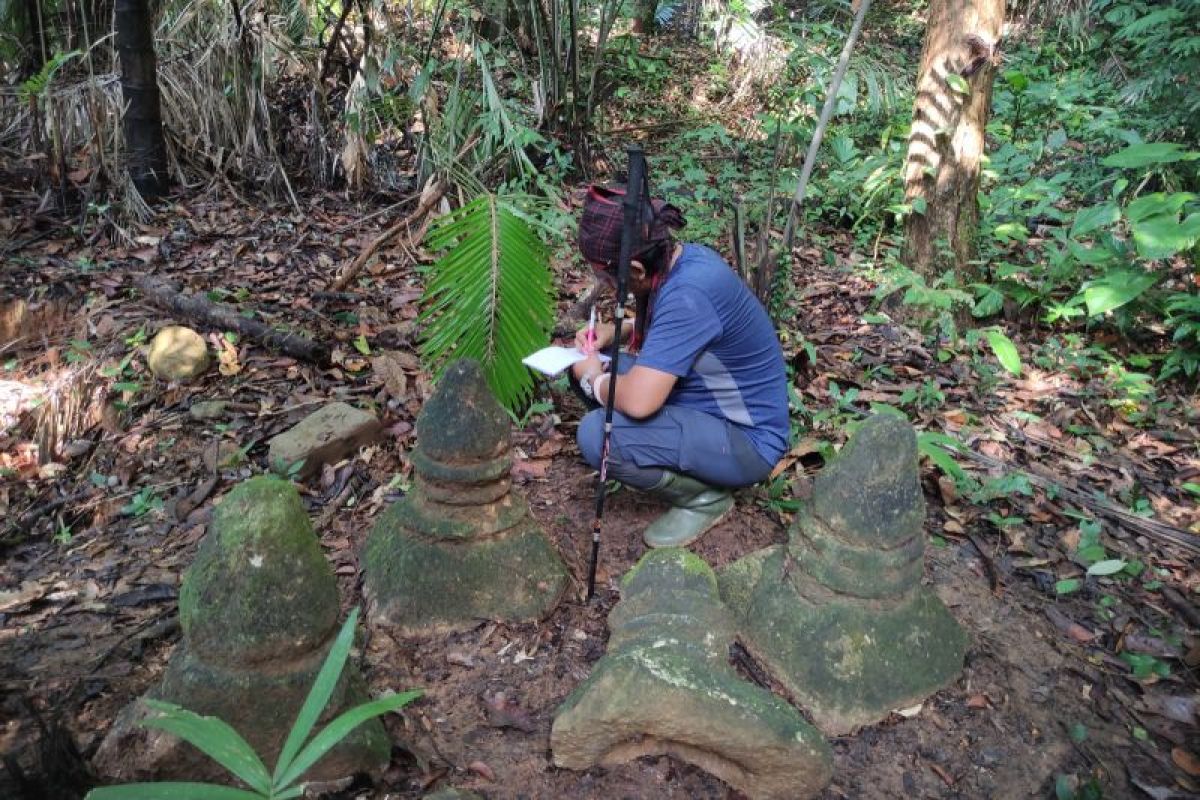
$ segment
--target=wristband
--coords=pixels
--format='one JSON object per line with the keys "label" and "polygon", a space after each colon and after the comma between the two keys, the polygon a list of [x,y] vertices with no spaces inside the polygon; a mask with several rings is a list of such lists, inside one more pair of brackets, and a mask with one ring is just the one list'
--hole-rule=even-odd
{"label": "wristband", "polygon": [[583,374],[579,379],[580,388],[589,399],[596,400],[594,389],[593,381],[599,377],[602,373]]}
{"label": "wristband", "polygon": [[595,393],[594,399],[601,403],[602,405],[606,405],[608,397],[607,391],[609,387],[609,383],[606,382],[605,392],[602,394],[598,385],[599,378],[604,377],[608,378],[608,381],[611,382],[611,374],[607,372],[602,372],[594,378],[593,389]]}

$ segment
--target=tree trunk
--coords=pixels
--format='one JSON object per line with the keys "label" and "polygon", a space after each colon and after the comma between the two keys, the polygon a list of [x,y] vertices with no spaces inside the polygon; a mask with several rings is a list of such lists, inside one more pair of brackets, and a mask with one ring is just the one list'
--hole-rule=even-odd
{"label": "tree trunk", "polygon": [[161,118],[160,99],[157,83],[156,59],[153,45],[151,16],[147,0],[115,0],[115,26],[122,73],[121,84],[125,108],[123,122],[128,168],[135,186],[147,201],[158,198],[165,190],[167,183],[167,165]]}
{"label": "tree trunk", "polygon": [[948,269],[954,269],[961,280],[972,278],[979,213],[977,193],[986,126],[990,110],[995,59],[1004,18],[1005,0],[931,0],[904,176],[906,202],[915,207],[905,221],[904,263],[931,281]]}
{"label": "tree trunk", "polygon": [[21,79],[26,79],[40,72],[47,58],[47,49],[46,32],[40,0],[24,0],[23,5],[19,7],[18,13],[23,13],[26,39],[24,56],[21,71]]}
{"label": "tree trunk", "polygon": [[633,32],[648,36],[654,32],[658,0],[637,0],[632,27]]}

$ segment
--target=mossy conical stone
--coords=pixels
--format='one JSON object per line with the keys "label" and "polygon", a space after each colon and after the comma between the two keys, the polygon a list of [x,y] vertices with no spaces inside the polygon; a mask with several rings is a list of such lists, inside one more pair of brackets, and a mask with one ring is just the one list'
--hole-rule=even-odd
{"label": "mossy conical stone", "polygon": [[551,742],[555,765],[575,769],[629,761],[644,755],[670,754],[707,770],[751,798],[808,798],[820,792],[831,778],[831,754],[822,737],[792,707],[765,690],[740,679],[729,664],[729,649],[734,637],[733,619],[718,599],[716,577],[703,559],[679,547],[650,550],[623,580],[623,597],[609,616],[611,632],[607,653],[588,677],[559,708],[552,727]]}
{"label": "mossy conical stone", "polygon": [[721,592],[738,617],[741,638],[827,734],[840,735],[887,717],[891,711],[915,704],[955,678],[960,673],[967,644],[966,634],[935,595],[921,585],[924,549],[924,500],[920,489],[915,433],[907,422],[889,414],[870,417],[814,482],[813,500],[802,510],[785,546],[766,548],[731,565],[720,574]]}
{"label": "mossy conical stone", "polygon": [[509,474],[512,465],[508,416],[491,393],[477,362],[463,359],[449,366],[435,391],[417,418],[417,446],[411,455],[416,478],[412,492],[381,515],[368,538],[364,555],[364,583],[373,619],[408,633],[462,629],[482,620],[525,621],[543,618],[557,603],[569,580],[560,557],[542,530],[533,522],[524,499],[512,492]]}
{"label": "mossy conical stone", "polygon": [[339,608],[336,580],[324,557],[295,487],[290,482],[267,476],[253,477],[236,487],[215,508],[210,532],[201,543],[194,561],[185,574],[179,600],[180,622],[190,646],[209,662],[243,666],[312,651],[325,642],[336,625]]}
{"label": "mossy conical stone", "polygon": [[[173,654],[160,685],[148,695],[227,722],[242,735],[267,764],[273,764],[336,636],[339,606],[335,580],[292,483],[273,477],[256,477],[237,486],[217,505],[209,531],[184,579],[179,599],[183,641]],[[139,728],[136,724],[149,710],[138,701],[125,710],[102,745],[96,760],[101,772],[118,780],[228,778],[211,760],[169,734]],[[371,720],[355,730],[305,774],[308,781],[332,781],[383,768],[390,758],[390,743],[379,720]],[[355,666],[348,662],[321,722],[366,699],[365,687]]]}

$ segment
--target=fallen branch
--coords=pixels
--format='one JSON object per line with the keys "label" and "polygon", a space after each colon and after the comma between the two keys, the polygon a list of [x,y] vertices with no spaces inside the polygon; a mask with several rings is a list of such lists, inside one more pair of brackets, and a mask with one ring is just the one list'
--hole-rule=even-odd
{"label": "fallen branch", "polygon": [[1000,576],[996,566],[992,557],[987,551],[980,538],[968,530],[964,532],[967,538],[978,552],[986,571],[991,591],[998,596],[1002,593]]}
{"label": "fallen branch", "polygon": [[344,290],[379,249],[400,233],[411,229],[414,224],[419,224],[434,206],[442,199],[449,187],[448,181],[436,180],[424,194],[414,212],[393,225],[382,233],[374,240],[354,259],[328,287],[328,292],[340,292]]}
{"label": "fallen branch", "polygon": [[1020,472],[1032,483],[1056,492],[1056,496],[1107,518],[1113,523],[1134,533],[1175,545],[1194,554],[1200,554],[1200,539],[1185,529],[1155,520],[1144,518],[1118,507],[1105,499],[1089,495],[1068,486],[1061,481],[1035,471],[1032,466],[1022,467],[990,457],[967,448],[954,452],[996,470]]}
{"label": "fallen branch", "polygon": [[136,279],[135,284],[152,304],[197,323],[234,332],[274,348],[287,355],[307,362],[323,365],[328,363],[330,354],[328,348],[302,335],[276,330],[264,323],[244,317],[238,310],[230,306],[210,301],[201,296],[184,294],[169,284],[147,277]]}
{"label": "fallen branch", "polygon": [[552,333],[552,338],[573,337],[583,321],[587,320],[591,307],[596,300],[601,287],[599,283],[594,282],[566,312],[563,319],[557,321]]}

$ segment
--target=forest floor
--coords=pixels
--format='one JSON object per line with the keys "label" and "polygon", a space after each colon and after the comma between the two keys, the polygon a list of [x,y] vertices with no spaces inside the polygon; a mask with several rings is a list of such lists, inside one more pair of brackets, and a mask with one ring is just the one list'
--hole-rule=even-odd
{"label": "forest floor", "polygon": [[[121,708],[156,682],[179,636],[175,613],[179,583],[218,499],[238,481],[265,468],[267,441],[322,403],[336,398],[377,410],[386,424],[387,438],[300,487],[348,606],[360,602],[359,553],[374,519],[407,485],[414,419],[431,387],[413,349],[420,283],[401,252],[388,252],[348,294],[321,294],[338,266],[353,258],[384,224],[333,194],[311,196],[302,207],[250,205],[212,193],[183,198],[136,232],[134,248],[67,236],[16,197],[0,201],[0,229],[7,244],[0,282],[0,375],[0,752],[27,777],[25,789],[0,770],[0,797],[71,797],[69,739],[89,757]],[[917,708],[833,742],[835,779],[822,798],[1053,797],[1056,783],[1097,781],[1107,797],[1186,797],[1200,792],[1195,591],[1197,508],[1177,487],[1199,475],[1196,397],[1178,397],[1151,419],[1130,424],[1112,387],[1062,369],[1040,369],[1029,356],[1044,345],[1041,330],[1010,328],[1027,365],[1022,377],[981,377],[964,352],[940,361],[910,328],[866,321],[875,288],[858,275],[847,238],[830,230],[799,247],[792,268],[796,310],[785,342],[800,398],[817,421],[784,461],[790,496],[802,497],[825,452],[844,441],[843,425],[876,402],[899,406],[910,388],[929,400],[909,409],[919,429],[957,435],[978,458],[959,459],[976,479],[1005,477],[1008,488],[982,504],[968,500],[927,460],[922,464],[928,510],[927,580],[971,635],[962,677]],[[639,533],[658,511],[652,501],[621,491],[611,498],[605,520],[598,603],[583,602],[593,478],[572,439],[582,409],[571,396],[553,392],[554,409],[515,426],[515,484],[563,554],[576,579],[559,608],[539,625],[486,625],[449,637],[397,639],[368,628],[362,666],[373,690],[423,688],[426,696],[386,722],[398,745],[383,781],[344,797],[414,797],[444,784],[474,789],[491,798],[724,798],[737,796],[708,774],[668,756],[579,773],[553,767],[547,739],[554,710],[605,651],[607,612],[618,598],[617,580],[644,552]],[[334,366],[324,369],[270,352],[248,338],[223,346],[222,366],[190,386],[165,385],[146,373],[140,344],[170,318],[129,291],[144,273],[171,280],[334,346]],[[694,548],[716,568],[786,536],[787,509],[758,487],[740,492],[737,510]],[[1145,564],[1141,575],[1087,576],[1077,550],[1093,519],[1103,526],[1098,543],[1110,558]],[[562,311],[589,285],[586,276],[563,266],[558,282]],[[202,400],[228,400],[225,417],[196,420],[188,410]],[[1058,593],[1074,578],[1080,589]]]}

